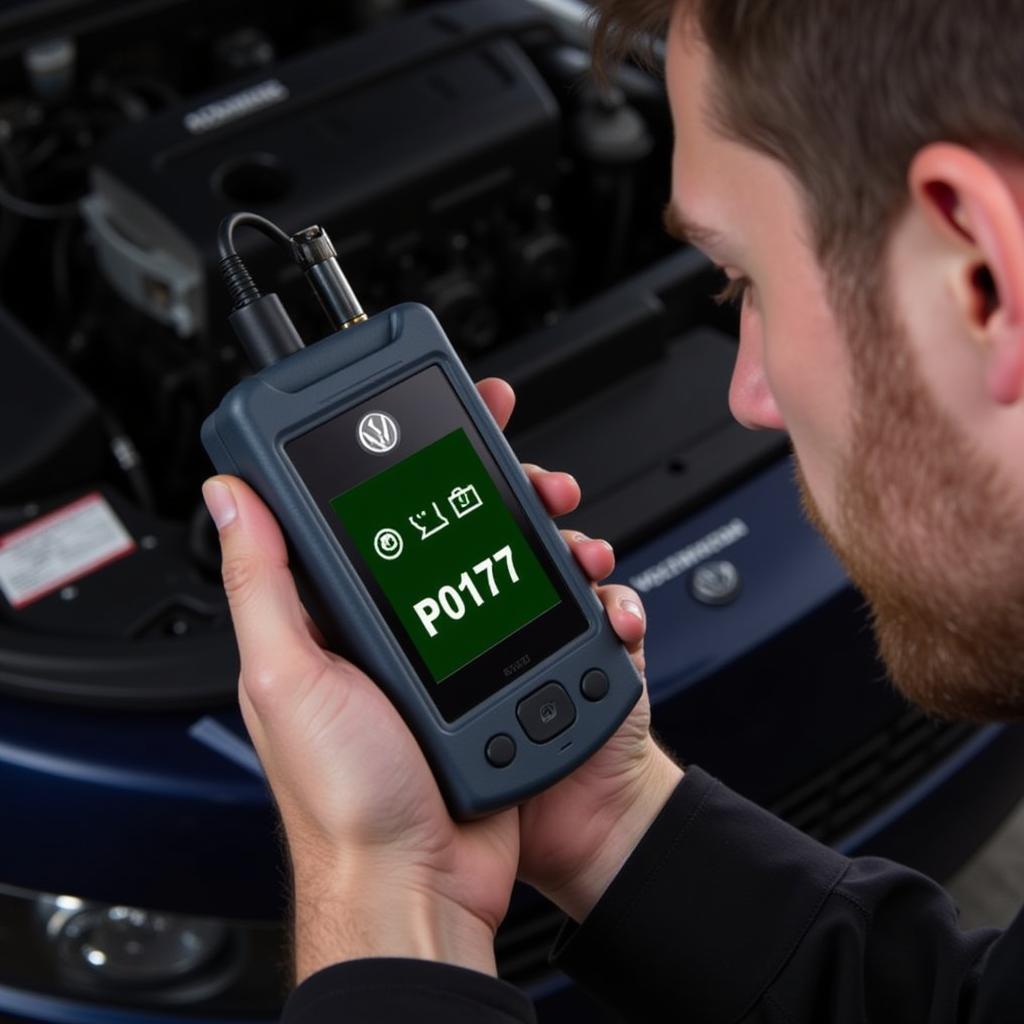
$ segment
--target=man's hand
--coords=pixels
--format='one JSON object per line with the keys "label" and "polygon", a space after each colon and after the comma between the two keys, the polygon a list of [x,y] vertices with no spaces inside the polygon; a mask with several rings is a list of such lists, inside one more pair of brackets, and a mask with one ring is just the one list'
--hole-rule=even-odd
{"label": "man's hand", "polygon": [[[518,858],[518,817],[514,809],[465,825],[451,820],[419,745],[384,693],[350,662],[324,649],[300,602],[288,565],[285,543],[275,519],[250,488],[236,478],[220,476],[206,482],[203,493],[221,536],[224,581],[241,655],[239,698],[244,718],[276,798],[288,840],[295,883],[296,968],[299,982],[322,967],[344,960],[378,955],[435,959],[495,974],[493,936],[507,909]],[[492,408],[511,410],[511,390],[498,381],[480,386]]]}
{"label": "man's hand", "polygon": [[[505,914],[519,856],[519,816],[514,809],[467,825],[452,822],[418,744],[386,696],[354,665],[324,649],[300,602],[288,566],[284,540],[270,512],[242,481],[220,476],[204,485],[204,495],[221,535],[224,580],[241,654],[239,697],[243,715],[277,801],[288,840],[295,883],[296,970],[299,982],[320,968],[342,960],[372,956],[432,958],[494,974],[493,935]],[[599,897],[663,803],[680,773],[652,742],[646,693],[614,738],[576,773],[520,809],[525,837],[520,874],[579,920]],[[642,672],[643,612],[634,592],[623,586],[597,587],[612,623]],[[581,496],[574,478],[527,465],[526,471],[553,516],[573,510]],[[608,544],[564,530],[566,542],[592,581],[604,578],[615,564]],[[515,402],[511,389],[502,381],[486,380],[478,386],[499,427],[505,428]]]}
{"label": "man's hand", "polygon": [[[624,723],[604,747],[564,780],[525,803],[520,809],[520,877],[540,891],[572,918],[581,922],[611,882],[681,780],[683,772],[655,742],[650,731],[650,706],[645,681],[643,694]],[[643,645],[646,623],[639,595],[624,585],[594,586],[604,605],[612,627],[626,646],[639,673],[645,675]],[[573,477],[524,466],[538,493],[553,518],[573,511],[580,502],[580,490]],[[565,530],[563,536],[581,566],[595,585],[614,570],[614,554],[608,543]],[[508,406],[489,403],[502,429],[513,411],[511,401]]]}
{"label": "man's hand", "polygon": [[[645,684],[643,695],[624,723],[608,743],[574,773],[520,807],[520,877],[539,890],[575,920],[581,921],[601,896],[682,778],[682,771],[655,743],[650,732],[650,707]],[[626,646],[641,676],[644,672],[643,638],[646,626],[643,609],[637,593],[624,585],[595,586],[613,628]],[[547,510],[554,518],[575,510],[581,499],[580,489],[573,477],[527,465],[525,469]],[[582,568],[595,584],[613,572],[615,560],[610,544],[565,530],[562,535]],[[512,414],[514,395],[502,382],[491,380],[480,384],[480,391],[502,430]]]}
{"label": "man's hand", "polygon": [[[578,923],[584,920],[629,857],[684,775],[681,768],[657,746],[650,732],[650,708],[645,685],[643,696],[618,731],[597,753],[565,779],[525,803],[520,809],[520,875]],[[618,603],[617,587],[599,588],[611,618],[616,615],[612,605]]]}

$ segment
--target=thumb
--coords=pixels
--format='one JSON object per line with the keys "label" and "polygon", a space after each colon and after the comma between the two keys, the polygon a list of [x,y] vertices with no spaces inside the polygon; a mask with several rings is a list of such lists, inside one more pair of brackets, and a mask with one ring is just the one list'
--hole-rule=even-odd
{"label": "thumb", "polygon": [[269,510],[248,485],[235,477],[219,476],[207,480],[203,487],[203,497],[219,532],[222,554],[222,575],[239,649],[243,682],[248,687],[270,688],[283,678],[300,678],[303,671],[322,659],[322,653],[310,633],[288,563],[287,549],[280,528]]}

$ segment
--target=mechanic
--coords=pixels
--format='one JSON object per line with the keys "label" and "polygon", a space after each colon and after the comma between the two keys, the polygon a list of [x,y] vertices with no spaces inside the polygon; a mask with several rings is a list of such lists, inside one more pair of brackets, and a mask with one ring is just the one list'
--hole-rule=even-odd
{"label": "mechanic", "polygon": [[[949,717],[1008,721],[1024,714],[1024,122],[1024,2],[1018,0],[665,0],[601,0],[595,42],[601,53],[619,55],[646,31],[666,33],[667,85],[676,131],[669,228],[702,248],[722,268],[742,306],[740,346],[729,398],[734,415],[747,426],[790,431],[806,507],[871,603],[881,651],[896,685],[924,709]],[[414,739],[381,691],[352,665],[320,647],[296,596],[281,535],[266,508],[237,480],[220,476],[204,489],[222,536],[225,578],[241,652],[240,703],[284,820],[294,876],[296,989],[284,1012],[289,1023],[348,1020],[531,1021],[534,1013],[524,995],[495,977],[493,938],[518,873],[567,913],[552,960],[627,1018],[722,1022],[1021,1022],[1024,1016],[1024,916],[1006,930],[960,931],[955,906],[939,886],[909,869],[875,858],[848,859],[802,835],[693,767],[680,768],[651,738],[646,698],[604,749],[574,774],[521,807],[469,824],[452,823]],[[636,595],[620,585],[597,590],[642,671],[643,613]],[[580,498],[571,476],[527,468],[552,515],[566,513]],[[594,583],[610,573],[614,557],[605,543],[573,534],[565,539]],[[479,387],[499,425],[507,423],[514,399],[507,385],[488,379]]]}

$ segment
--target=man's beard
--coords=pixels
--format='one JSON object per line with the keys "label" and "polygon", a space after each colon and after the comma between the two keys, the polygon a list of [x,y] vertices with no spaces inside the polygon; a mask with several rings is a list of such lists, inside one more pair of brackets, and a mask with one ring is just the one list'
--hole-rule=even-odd
{"label": "man's beard", "polygon": [[855,376],[853,444],[837,486],[837,523],[826,524],[798,466],[797,476],[808,520],[822,532],[869,603],[880,654],[897,689],[927,711],[939,716],[984,721],[1024,718],[1024,511],[986,453],[977,451],[936,404],[918,370],[906,332],[886,316],[866,316],[849,337]]}

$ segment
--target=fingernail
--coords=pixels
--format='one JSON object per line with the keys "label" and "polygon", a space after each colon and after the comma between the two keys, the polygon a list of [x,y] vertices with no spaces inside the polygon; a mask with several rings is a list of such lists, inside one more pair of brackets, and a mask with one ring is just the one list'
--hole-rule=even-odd
{"label": "fingernail", "polygon": [[590,539],[587,535],[581,532],[577,531],[573,533],[573,540],[577,543],[581,543],[589,541]]}
{"label": "fingernail", "polygon": [[221,530],[234,521],[237,515],[237,507],[232,493],[229,487],[221,481],[214,479],[205,482],[202,488],[202,494],[208,510],[217,528]]}
{"label": "fingernail", "polygon": [[642,608],[636,601],[629,599],[624,599],[619,603],[620,608],[627,613],[636,617],[642,621],[644,620],[644,616]]}
{"label": "fingernail", "polygon": [[601,539],[600,542],[609,552],[615,552],[611,544],[607,540]]}

